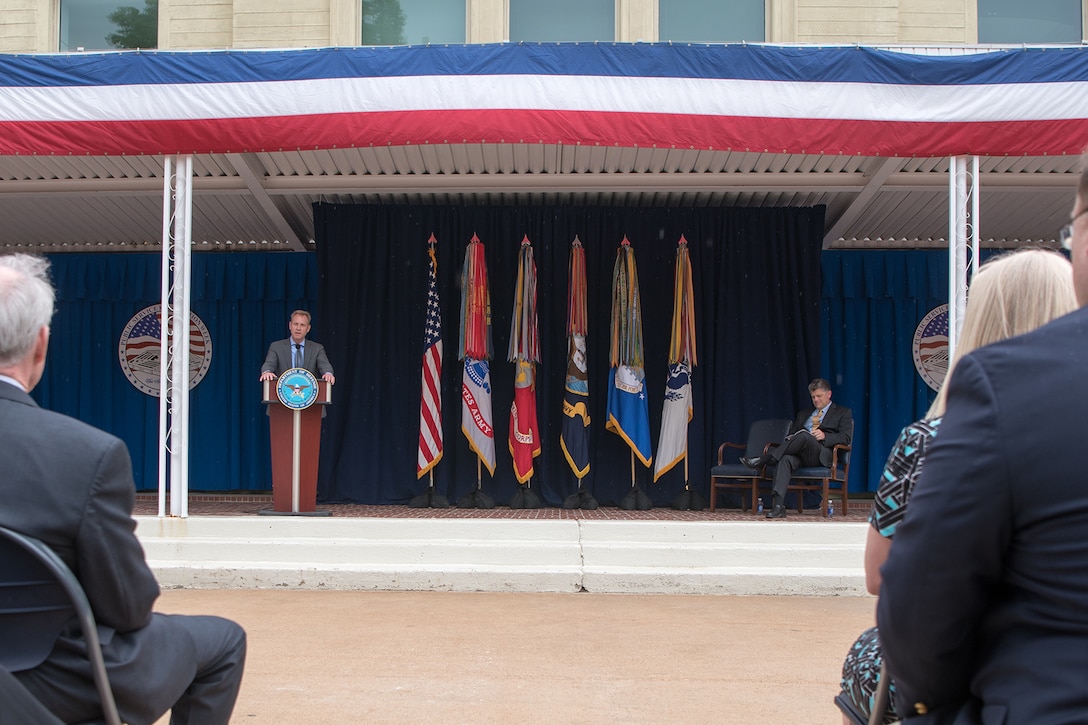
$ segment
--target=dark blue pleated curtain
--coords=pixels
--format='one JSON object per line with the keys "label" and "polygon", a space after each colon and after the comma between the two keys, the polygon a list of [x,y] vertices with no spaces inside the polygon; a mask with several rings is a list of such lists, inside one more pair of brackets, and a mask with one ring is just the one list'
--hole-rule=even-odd
{"label": "dark blue pleated curtain", "polygon": [[[822,253],[824,324],[823,370],[831,371],[835,400],[853,407],[856,428],[851,471],[852,491],[876,490],[888,454],[902,427],[924,415],[936,395],[917,373],[913,359],[913,339],[918,324],[934,308],[948,302],[948,254],[946,250],[842,250]],[[984,249],[983,262],[990,254]]]}
{"label": "dark blue pleated curtain", "polygon": [[[191,394],[189,475],[191,491],[262,490],[271,486],[268,423],[260,402],[259,371],[270,340],[287,336],[287,320],[291,310],[312,305],[317,296],[316,260],[313,254],[207,253],[193,255],[192,310],[206,324],[212,341],[212,360],[207,375]],[[160,256],[155,254],[56,254],[50,258],[58,297],[44,379],[34,393],[41,405],[73,416],[120,436],[131,448],[137,489],[155,489],[158,481],[158,398],[141,393],[124,377],[118,358],[119,337],[134,314],[160,301]],[[320,320],[314,319],[315,336],[320,331]]]}

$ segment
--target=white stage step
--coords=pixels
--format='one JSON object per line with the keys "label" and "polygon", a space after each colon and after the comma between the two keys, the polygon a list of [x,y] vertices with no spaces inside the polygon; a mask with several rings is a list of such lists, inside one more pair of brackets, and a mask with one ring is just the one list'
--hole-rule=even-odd
{"label": "white stage step", "polygon": [[137,533],[162,586],[190,588],[272,588],[558,592],[696,593],[740,595],[864,595],[863,555],[866,524],[855,522],[717,522],[470,519],[350,518],[220,516],[172,518],[137,516]]}

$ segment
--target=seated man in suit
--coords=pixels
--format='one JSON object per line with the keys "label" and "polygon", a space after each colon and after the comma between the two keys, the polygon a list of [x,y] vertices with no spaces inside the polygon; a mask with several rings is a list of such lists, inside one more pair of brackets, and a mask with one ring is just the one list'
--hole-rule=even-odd
{"label": "seated man in suit", "polygon": [[766,517],[774,519],[786,517],[784,498],[794,470],[809,466],[829,466],[832,459],[832,450],[835,445],[841,444],[850,445],[853,426],[852,411],[847,407],[831,403],[832,392],[828,381],[818,377],[808,385],[813,407],[799,412],[791,425],[790,433],[782,445],[772,448],[769,453],[759,457],[741,457],[741,463],[756,470],[762,469],[765,465],[772,464],[776,466],[773,480],[773,507]]}
{"label": "seated man in suit", "polygon": [[334,384],[335,380],[333,369],[322,344],[305,339],[311,327],[311,314],[304,310],[295,310],[291,315],[289,326],[290,338],[273,342],[270,346],[260,376],[260,381],[271,380],[286,370],[295,367],[304,368],[330,384]]}
{"label": "seated man in suit", "polygon": [[[42,540],[71,568],[85,591],[97,623],[110,682],[122,721],[129,723],[154,723],[169,709],[172,725],[225,725],[229,722],[243,675],[246,646],[245,631],[233,621],[213,616],[180,616],[152,612],[160,590],[136,536],[133,515],[135,488],[129,454],[124,441],[75,419],[40,408],[28,393],[42,379],[55,300],[45,259],[17,253],[0,256],[0,436],[5,448],[4,476],[0,476],[0,525]],[[74,625],[63,630],[46,660],[34,668],[14,673],[22,687],[64,722],[81,722],[101,717],[101,707],[80,629]],[[0,722],[8,722],[8,702],[0,698]]]}

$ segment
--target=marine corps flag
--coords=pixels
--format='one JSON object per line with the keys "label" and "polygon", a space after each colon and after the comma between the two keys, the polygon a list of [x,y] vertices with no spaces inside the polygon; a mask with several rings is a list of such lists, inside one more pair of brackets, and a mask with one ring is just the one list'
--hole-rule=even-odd
{"label": "marine corps flag", "polygon": [[519,254],[518,273],[513,302],[508,359],[515,364],[514,397],[510,410],[509,443],[515,476],[519,483],[526,484],[534,473],[534,458],[540,455],[541,447],[536,408],[535,367],[540,361],[537,306],[537,283],[536,268],[531,243],[526,235],[521,244]]}
{"label": "marine corps flag", "polygon": [[563,413],[560,441],[564,455],[575,476],[580,480],[588,474],[590,466],[588,443],[589,409],[588,369],[586,351],[587,314],[585,253],[580,241],[576,236],[571,247],[568,277],[568,298],[567,321],[568,353],[564,390]]}
{"label": "marine corps flag", "polygon": [[462,430],[478,460],[493,476],[496,465],[489,364],[493,352],[490,325],[490,302],[484,246],[474,234],[466,250],[461,283],[461,308],[459,356],[464,362],[462,393]]}
{"label": "marine corps flag", "polygon": [[641,308],[635,259],[629,240],[625,236],[618,250],[613,274],[612,295],[609,385],[607,403],[608,418],[605,428],[623,437],[635,456],[648,468],[652,463],[652,458],[647,399],[644,381],[645,376]]}
{"label": "marine corps flag", "polygon": [[681,235],[676,256],[674,283],[674,296],[671,337],[668,361],[669,369],[666,385],[657,457],[655,462],[654,481],[658,481],[662,475],[682,461],[686,461],[688,450],[688,426],[693,415],[691,387],[691,370],[697,364],[692,273],[687,240]]}

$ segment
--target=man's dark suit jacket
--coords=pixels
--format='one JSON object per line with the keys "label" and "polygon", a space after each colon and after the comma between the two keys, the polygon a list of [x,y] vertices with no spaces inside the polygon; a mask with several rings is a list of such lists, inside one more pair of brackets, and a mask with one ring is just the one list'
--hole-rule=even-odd
{"label": "man's dark suit jacket", "polygon": [[[260,372],[272,372],[277,375],[292,367],[291,340],[289,338],[271,343],[264,363]],[[320,379],[326,372],[335,374],[322,345],[306,338],[303,350],[303,360],[300,366],[307,369]]]}
{"label": "man's dark suit jacket", "polygon": [[[244,632],[233,623],[216,617],[174,616],[151,612],[160,589],[137,538],[132,514],[135,490],[128,450],[122,440],[72,418],[40,408],[29,395],[9,383],[0,381],[0,437],[6,454],[0,479],[0,524],[43,541],[62,558],[82,584],[95,616],[111,684],[121,716],[127,722],[154,722],[171,707],[173,722],[186,722],[188,712],[208,723],[225,723],[233,706],[245,659]],[[63,631],[49,657],[39,667],[15,674],[22,685],[63,720],[83,722],[100,716],[98,695],[92,682],[80,628],[73,626]],[[0,700],[0,722],[5,722],[4,703]]]}
{"label": "man's dark suit jacket", "polygon": [[[111,655],[111,644],[116,632],[124,633],[146,627],[151,621],[153,604],[159,594],[159,586],[145,559],[132,518],[135,490],[127,448],[121,440],[74,419],[40,408],[28,394],[8,383],[0,381],[0,438],[7,452],[0,481],[0,524],[43,541],[61,557],[81,582],[96,617],[108,662],[118,663],[133,657],[134,673],[139,673],[139,657],[163,655],[135,648]],[[46,660],[58,665],[84,661],[78,654],[83,639],[74,633]],[[141,683],[153,687],[158,683]]]}
{"label": "man's dark suit jacket", "polygon": [[[839,444],[850,445],[853,427],[852,412],[849,407],[838,405],[832,402],[829,406],[820,425],[820,429],[825,435],[820,453],[820,465],[830,466],[832,459],[832,448]],[[813,407],[798,413],[790,428],[790,433],[802,430],[815,411]]]}
{"label": "man's dark suit jacket", "polygon": [[1083,722],[1088,715],[1088,482],[1080,439],[1088,407],[1088,309],[1081,309],[1029,334],[980,349],[957,364],[950,382],[946,413],[884,567],[878,614],[880,636],[897,689],[899,713],[913,713],[918,702],[930,712],[925,722],[999,723]]}

